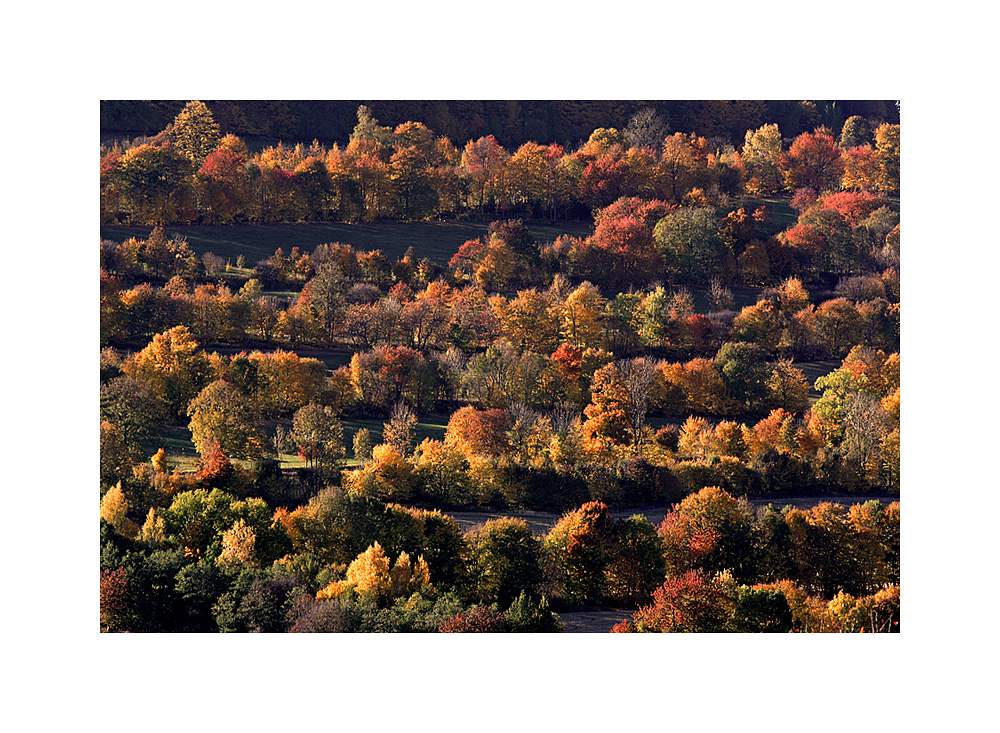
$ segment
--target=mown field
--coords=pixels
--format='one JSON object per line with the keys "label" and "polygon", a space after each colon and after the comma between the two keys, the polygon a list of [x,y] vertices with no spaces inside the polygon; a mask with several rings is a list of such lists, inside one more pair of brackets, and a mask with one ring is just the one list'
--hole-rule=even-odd
{"label": "mown field", "polygon": [[[188,427],[183,424],[163,427],[160,436],[150,441],[147,447],[151,453],[162,447],[166,454],[170,468],[189,471],[198,469],[200,459]],[[360,463],[353,458],[353,440],[356,433],[365,427],[371,432],[373,446],[383,442],[383,434],[384,424],[388,419],[371,418],[373,419],[345,419],[341,421],[344,431],[344,442],[349,456],[345,463],[347,467],[354,467]],[[431,415],[423,418],[414,428],[414,445],[419,445],[426,437],[443,441],[449,417],[445,415]],[[296,453],[280,455],[280,466],[285,469],[295,469],[307,465]],[[292,420],[265,421],[264,426],[270,438],[276,426],[281,425],[288,433],[292,429]]]}
{"label": "mown field", "polygon": [[[335,223],[319,223],[215,226],[169,226],[164,229],[168,237],[185,237],[193,252],[200,256],[208,252],[232,261],[242,253],[249,267],[272,255],[280,246],[286,254],[294,247],[311,252],[317,245],[337,242],[350,245],[361,251],[381,250],[390,261],[403,257],[408,247],[413,246],[419,257],[425,257],[443,266],[466,241],[480,237],[487,232],[489,222],[419,222]],[[528,223],[529,229],[539,243],[551,242],[563,234],[582,236],[590,233],[590,223],[569,221],[552,224],[544,222]],[[133,237],[146,240],[150,233],[150,227],[100,227],[100,239],[120,242]]]}

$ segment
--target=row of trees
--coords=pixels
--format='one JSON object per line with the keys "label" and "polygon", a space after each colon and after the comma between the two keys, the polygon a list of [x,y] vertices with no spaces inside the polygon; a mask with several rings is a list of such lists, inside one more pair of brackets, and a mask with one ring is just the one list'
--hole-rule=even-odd
{"label": "row of trees", "polygon": [[798,136],[787,145],[775,123],[748,132],[739,151],[725,139],[667,133],[654,116],[625,129],[597,128],[580,148],[570,151],[555,143],[526,142],[511,153],[490,134],[468,142],[461,150],[419,122],[408,121],[393,128],[380,125],[366,106],[358,108],[358,121],[346,146],[275,146],[252,155],[243,141],[233,135],[222,136],[209,108],[200,102],[190,102],[164,131],[146,142],[123,149],[116,145],[101,155],[101,213],[103,223],[164,224],[172,223],[291,222],[306,220],[424,219],[443,212],[510,213],[531,216],[578,216],[628,195],[690,205],[745,193],[760,195],[806,188],[821,192],[853,189],[898,193],[899,125],[882,124],[873,131],[864,117],[851,117],[837,141],[825,127]]}
{"label": "row of trees", "polygon": [[[408,405],[434,404],[436,369],[412,348],[355,355],[351,364],[328,374],[322,363],[286,352],[240,354],[232,357],[205,354],[182,326],[157,336],[143,351],[116,362],[107,353],[101,396],[101,479],[105,490],[117,482],[139,514],[164,503],[190,483],[183,475],[144,464],[143,451],[162,423],[186,419],[192,438],[210,474],[279,504],[294,502],[324,483],[339,483],[354,493],[393,502],[416,502],[439,507],[505,507],[561,510],[592,498],[626,506],[674,501],[707,485],[720,485],[738,494],[761,495],[816,491],[899,491],[899,356],[867,347],[855,347],[839,369],[816,382],[823,396],[809,409],[808,384],[800,371],[786,362],[769,365],[758,346],[727,343],[714,360],[696,359],[686,363],[592,359],[584,376],[580,350],[562,349],[550,362],[562,378],[548,407],[533,406],[504,391],[497,373],[473,362],[458,377],[465,391],[444,394],[462,399],[473,389],[499,402],[484,410],[468,405],[451,414],[444,440],[413,441],[416,414]],[[346,436],[340,421],[347,410],[390,411],[379,445],[365,430]],[[298,450],[309,471],[297,480],[276,470],[281,454]],[[649,415],[674,415],[677,422],[657,429],[648,424]],[[340,474],[350,444],[360,467]],[[233,469],[229,458],[255,462],[250,473]],[[505,375],[516,387],[524,375]]]}
{"label": "row of trees", "polygon": [[826,503],[809,510],[767,508],[760,511],[716,488],[706,488],[677,504],[657,528],[640,516],[616,519],[602,503],[588,503],[564,515],[544,536],[535,536],[522,519],[500,518],[463,532],[452,518],[435,511],[410,509],[331,489],[293,511],[279,510],[271,516],[260,499],[239,500],[223,491],[200,488],[178,494],[167,508],[151,511],[141,528],[123,521],[123,498],[112,490],[102,501],[102,622],[109,630],[164,631],[556,631],[561,626],[550,610],[609,604],[644,608],[618,630],[663,631],[898,631],[899,505],[870,502],[849,509]]}
{"label": "row of trees", "polygon": [[[223,132],[247,137],[310,141],[315,138],[328,141],[347,139],[355,125],[358,105],[368,106],[374,115],[391,123],[392,128],[408,120],[421,120],[460,146],[491,132],[506,146],[515,148],[530,140],[556,140],[567,146],[585,140],[595,128],[616,127],[637,138],[650,130],[659,137],[671,130],[742,140],[746,131],[774,122],[791,137],[823,124],[839,132],[847,118],[860,115],[875,120],[898,122],[898,110],[894,102],[882,100],[845,100],[816,102],[736,100],[587,101],[569,100],[428,100],[216,100],[207,102]],[[131,100],[101,100],[101,137],[117,134],[121,136],[153,135],[167,127],[185,106],[185,101]]]}
{"label": "row of trees", "polygon": [[184,326],[202,342],[224,344],[255,343],[294,348],[310,345],[347,348],[362,352],[380,349],[412,349],[425,354],[455,350],[455,359],[473,357],[487,348],[503,349],[502,341],[520,352],[552,357],[561,347],[628,357],[640,355],[679,358],[712,356],[727,340],[756,344],[772,357],[808,359],[842,357],[858,342],[890,350],[898,349],[900,316],[898,271],[890,267],[879,273],[842,278],[836,289],[816,306],[798,278],[788,278],[779,287],[763,292],[755,304],[732,311],[732,293],[716,284],[714,311],[698,312],[692,292],[683,286],[669,290],[661,286],[604,297],[600,289],[586,280],[576,287],[559,275],[547,289],[526,288],[510,295],[491,295],[478,285],[452,286],[440,279],[415,292],[403,282],[385,292],[366,283],[346,280],[336,265],[328,265],[308,281],[294,301],[266,293],[257,279],[250,279],[236,292],[225,283],[190,284],[177,275],[160,288],[146,283],[127,288],[114,276],[103,272],[101,283],[102,344],[108,345],[138,344],[171,327]]}

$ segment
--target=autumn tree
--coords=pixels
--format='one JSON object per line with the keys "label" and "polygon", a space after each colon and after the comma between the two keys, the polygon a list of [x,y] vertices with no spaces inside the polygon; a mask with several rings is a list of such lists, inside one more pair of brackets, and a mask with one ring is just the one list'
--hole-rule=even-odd
{"label": "autumn tree", "polygon": [[845,121],[841,131],[841,135],[839,143],[839,147],[845,150],[858,147],[873,142],[873,135],[871,126],[864,117],[857,115],[853,115]]}
{"label": "autumn tree", "polygon": [[660,525],[658,531],[664,543],[668,574],[678,574],[694,569],[701,569],[709,573],[729,570],[738,581],[753,581],[757,572],[757,531],[754,509],[745,501],[737,499],[719,487],[706,487],[686,498],[671,511]]}
{"label": "autumn tree", "polygon": [[684,207],[668,213],[657,225],[653,233],[657,245],[665,259],[667,272],[674,282],[707,282],[714,277],[728,279],[734,266],[733,256],[718,229],[719,222],[715,210],[711,208]]}
{"label": "autumn tree", "polygon": [[291,437],[311,466],[318,467],[320,476],[328,476],[339,464],[346,454],[344,443],[342,426],[331,407],[311,402],[294,413]]}
{"label": "autumn tree", "polygon": [[503,182],[510,155],[497,141],[492,134],[467,143],[462,154],[461,167],[471,181],[472,204],[482,213],[490,203],[495,204],[499,201],[502,195]]}
{"label": "autumn tree", "polygon": [[584,410],[586,418],[582,426],[585,443],[589,450],[599,454],[612,453],[615,448],[632,443],[634,436],[631,416],[633,410],[627,387],[620,371],[616,365],[608,364],[597,370],[591,383],[591,402]]}
{"label": "autumn tree", "polygon": [[471,590],[475,597],[481,601],[508,604],[522,592],[534,595],[539,593],[543,578],[542,569],[542,546],[526,523],[521,519],[502,518],[487,521],[484,525],[467,533],[469,546],[468,565]]}
{"label": "autumn tree", "polygon": [[201,166],[209,154],[215,150],[220,140],[219,128],[211,112],[205,104],[199,101],[190,101],[185,107],[174,119],[172,129],[175,147],[197,167]]}
{"label": "autumn tree", "polygon": [[370,432],[367,428],[361,428],[355,434],[353,440],[354,458],[361,461],[371,460],[373,444]]}
{"label": "autumn tree", "polygon": [[227,455],[242,459],[255,459],[263,455],[264,439],[257,424],[255,411],[243,394],[232,383],[222,380],[216,380],[205,387],[189,405],[186,413],[191,419],[189,425],[194,443],[199,452],[204,456],[211,445],[218,445]]}
{"label": "autumn tree", "polygon": [[879,189],[889,194],[898,194],[900,187],[900,125],[882,124],[875,131],[875,149],[880,171]]}
{"label": "autumn tree", "polygon": [[454,412],[449,420],[444,442],[455,445],[467,455],[476,455],[498,457],[510,451],[510,441],[507,433],[511,425],[510,417],[505,410],[496,409],[480,410],[468,405]]}
{"label": "autumn tree", "polygon": [[720,582],[699,570],[690,570],[681,575],[669,578],[653,592],[653,603],[642,608],[634,614],[631,622],[615,629],[621,631],[655,632],[662,633],[689,633],[693,632],[710,633],[724,631],[730,612],[731,600]]}
{"label": "autumn tree", "polygon": [[427,438],[417,446],[414,462],[416,475],[421,491],[433,500],[436,504],[446,506],[459,506],[473,502],[473,492],[469,476],[469,459],[458,447],[453,444]]}
{"label": "autumn tree", "polygon": [[782,185],[781,172],[779,167],[782,150],[782,138],[777,124],[767,124],[753,131],[747,130],[741,151],[742,161],[746,168],[748,177],[747,188],[751,193],[765,194],[778,192]]}
{"label": "autumn tree", "polygon": [[414,471],[414,467],[394,446],[385,443],[374,446],[371,460],[361,469],[345,473],[342,478],[345,487],[352,493],[389,502],[406,502],[411,499],[417,487],[417,481]]}
{"label": "autumn tree", "polygon": [[394,447],[403,455],[407,455],[412,451],[414,437],[413,433],[418,421],[416,414],[404,402],[400,401],[395,404],[392,409],[389,422],[384,424],[383,436],[384,442]]}
{"label": "autumn tree", "polygon": [[809,405],[808,399],[810,386],[802,371],[794,366],[790,360],[783,360],[775,363],[766,382],[767,392],[767,402],[770,409],[782,408],[791,412],[803,412]]}
{"label": "autumn tree", "polygon": [[597,287],[588,282],[583,282],[565,298],[557,307],[561,336],[566,340],[567,344],[584,348],[591,347],[599,348],[602,344],[603,328],[602,320],[607,304],[606,299],[602,297]]}
{"label": "autumn tree", "polygon": [[574,272],[612,290],[620,290],[631,285],[644,285],[654,278],[663,268],[663,256],[654,243],[652,231],[642,219],[634,216],[623,216],[614,218],[602,218],[595,228],[594,234],[581,242],[575,254]]}
{"label": "autumn tree", "polygon": [[165,404],[174,415],[184,415],[188,404],[209,381],[209,369],[206,355],[199,349],[199,345],[186,326],[177,326],[155,336],[142,351],[125,361],[122,368],[126,375],[147,385]]}
{"label": "autumn tree", "polygon": [[674,204],[681,204],[688,193],[694,188],[705,186],[707,177],[704,159],[694,138],[680,133],[676,133],[663,140],[654,173],[657,197]]}
{"label": "autumn tree", "polygon": [[820,132],[815,133],[804,133],[797,137],[787,152],[781,155],[780,164],[787,188],[791,190],[807,187],[819,192],[838,189],[844,170],[844,166],[840,149],[830,135]]}
{"label": "autumn tree", "polygon": [[375,542],[349,564],[344,580],[332,582],[317,593],[317,598],[322,599],[336,598],[348,591],[352,591],[360,595],[369,597],[377,603],[383,605],[392,598],[407,597],[421,588],[430,585],[429,567],[421,556],[413,563],[408,553],[401,551],[394,565],[379,543]]}
{"label": "autumn tree", "polygon": [[551,529],[545,539],[545,550],[555,559],[560,580],[564,586],[567,599],[575,605],[601,603],[608,595],[608,581],[606,571],[612,559],[617,526],[610,514],[607,505],[601,502],[588,502],[577,509],[564,515]]}

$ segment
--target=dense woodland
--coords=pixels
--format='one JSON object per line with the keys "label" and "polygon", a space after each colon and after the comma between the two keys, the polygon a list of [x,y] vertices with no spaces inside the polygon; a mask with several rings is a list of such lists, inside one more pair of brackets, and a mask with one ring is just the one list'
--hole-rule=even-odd
{"label": "dense woodland", "polygon": [[[148,227],[148,237],[100,241],[101,425],[101,625],[109,631],[559,631],[561,611],[624,607],[632,616],[614,631],[899,631],[900,284],[898,111],[888,103],[421,103],[425,117],[383,126],[418,103],[354,105],[346,128],[341,102],[311,113],[289,101],[286,118],[262,113],[279,103],[108,103],[102,103],[102,130],[144,133],[100,148],[101,222]],[[415,221],[489,222],[483,236],[458,245],[447,262],[390,246],[368,252],[334,241],[307,251],[281,246],[258,263],[199,251],[166,231],[173,225]],[[164,435],[185,428],[201,460],[192,467],[164,448]],[[316,141],[251,148],[241,136],[308,132]],[[586,232],[538,240],[532,224],[585,221]],[[562,515],[543,535],[516,515],[526,510]],[[464,530],[451,514],[487,511],[509,514]],[[782,500],[806,496],[837,499],[799,510]],[[442,436],[418,439],[424,420],[445,424]],[[659,525],[642,516],[651,507],[669,508]],[[822,377],[808,379],[805,364],[824,364]],[[308,354],[339,354],[340,366]],[[366,421],[382,429],[344,427]]]}

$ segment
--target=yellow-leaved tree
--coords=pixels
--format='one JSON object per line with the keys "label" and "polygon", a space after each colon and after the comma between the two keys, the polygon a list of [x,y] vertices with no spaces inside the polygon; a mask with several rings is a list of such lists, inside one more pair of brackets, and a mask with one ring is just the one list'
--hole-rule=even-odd
{"label": "yellow-leaved tree", "polygon": [[241,518],[228,530],[222,533],[222,549],[216,563],[221,566],[232,565],[254,565],[256,561],[255,547],[256,543],[256,531],[250,526]]}
{"label": "yellow-leaved tree", "polygon": [[129,505],[119,481],[119,482],[106,492],[100,503],[100,515],[102,520],[106,521],[113,526],[116,532],[123,535],[132,536],[135,530],[135,525],[127,516]]}
{"label": "yellow-leaved tree", "polygon": [[359,595],[372,597],[377,603],[383,603],[397,597],[407,596],[425,586],[430,586],[430,573],[428,565],[421,555],[416,562],[412,563],[408,554],[403,551],[392,566],[380,543],[376,542],[349,564],[344,580],[332,582],[317,593],[317,599],[334,599],[351,589]]}
{"label": "yellow-leaved tree", "polygon": [[164,542],[166,538],[165,523],[164,519],[156,514],[155,508],[151,507],[148,513],[145,521],[139,532],[138,538],[140,542],[150,545],[158,545]]}

